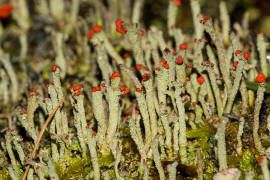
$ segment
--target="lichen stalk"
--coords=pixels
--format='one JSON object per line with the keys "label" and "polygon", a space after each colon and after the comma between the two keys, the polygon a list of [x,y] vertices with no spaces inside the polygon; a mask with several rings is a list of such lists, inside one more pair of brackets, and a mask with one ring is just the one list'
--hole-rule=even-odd
{"label": "lichen stalk", "polygon": [[199,22],[199,16],[201,12],[200,11],[200,5],[198,0],[191,0],[190,2],[192,13],[193,20],[195,32],[195,37],[198,39],[202,38],[204,29],[203,25],[200,23]]}
{"label": "lichen stalk", "polygon": [[268,75],[269,71],[268,68],[268,64],[266,60],[266,49],[268,45],[268,42],[265,42],[264,38],[264,34],[262,33],[258,33],[257,36],[257,47],[259,54],[260,66],[263,74]]}
{"label": "lichen stalk", "polygon": [[89,129],[87,133],[88,145],[88,146],[90,153],[91,161],[94,171],[94,180],[99,180],[100,178],[100,168],[99,166],[97,153],[96,146],[96,140],[95,136],[92,135],[93,133],[91,129]]}
{"label": "lichen stalk", "polygon": [[258,134],[259,124],[259,117],[262,104],[264,97],[265,88],[264,87],[264,83],[260,83],[257,91],[257,95],[255,103],[254,111],[254,115],[253,132],[253,137],[256,149],[258,150],[261,155],[264,151],[264,148],[261,143],[260,138]]}
{"label": "lichen stalk", "polygon": [[109,85],[107,88],[107,92],[109,108],[109,119],[107,133],[107,138],[106,136],[107,142],[111,142],[115,134],[117,127],[117,126],[119,122],[119,112],[120,106],[119,101],[121,93],[118,89],[113,89],[113,83],[111,88]]}
{"label": "lichen stalk", "polygon": [[217,131],[216,135],[217,143],[217,153],[219,165],[219,169],[220,171],[226,169],[227,169],[228,165],[227,166],[226,148],[225,135],[226,125],[228,121],[228,118],[224,117],[223,117],[220,123],[217,124]]}
{"label": "lichen stalk", "polygon": [[158,137],[157,135],[154,139],[153,143],[152,144],[153,157],[155,164],[156,167],[158,171],[160,179],[163,180],[165,180],[165,174],[161,163],[160,154],[158,148],[159,143],[158,142]]}
{"label": "lichen stalk", "polygon": [[213,90],[215,97],[217,109],[218,114],[219,118],[221,118],[223,113],[223,106],[220,94],[220,91],[218,87],[215,75],[213,69],[211,67],[207,67],[207,69],[209,76],[212,88],[213,88]]}
{"label": "lichen stalk", "polygon": [[187,161],[187,145],[186,128],[186,122],[185,117],[186,119],[184,104],[183,104],[181,96],[180,96],[182,89],[180,85],[175,85],[175,97],[178,111],[179,115],[178,120],[180,129],[179,132],[179,143],[180,149],[179,153],[181,158],[181,162],[184,163],[188,162]]}
{"label": "lichen stalk", "polygon": [[154,99],[155,95],[154,94],[153,83],[153,79],[151,78],[147,81],[143,82],[144,88],[145,86],[146,94],[145,96],[146,100],[147,106],[149,114],[151,127],[151,133],[152,139],[154,138],[157,133],[157,118],[155,109],[154,104]]}
{"label": "lichen stalk", "polygon": [[220,37],[217,35],[216,34],[213,27],[212,20],[209,20],[205,23],[204,28],[205,26],[205,31],[209,34],[211,38],[214,42],[217,48],[217,52],[219,63],[219,65],[221,72],[222,73],[226,88],[229,90],[231,89],[231,84],[230,77],[229,68],[226,63],[227,61],[226,56],[225,49]]}
{"label": "lichen stalk", "polygon": [[262,162],[260,164],[263,175],[263,179],[266,180],[270,180],[270,174],[268,166],[268,161],[266,157],[267,156],[262,156],[261,159],[262,157]]}
{"label": "lichen stalk", "polygon": [[171,130],[170,126],[169,126],[167,109],[165,105],[161,103],[160,106],[160,119],[162,123],[165,133],[165,138],[166,136],[165,143],[166,147],[170,152],[171,150],[171,144],[172,146],[171,141],[172,137]]}
{"label": "lichen stalk", "polygon": [[225,44],[228,44],[229,40],[229,37],[230,25],[231,27],[230,22],[230,18],[227,10],[226,3],[223,1],[221,1],[219,5],[220,13],[220,19],[221,19],[223,40]]}
{"label": "lichen stalk", "polygon": [[172,35],[172,32],[173,34],[172,30],[175,26],[176,21],[176,17],[178,8],[175,3],[176,2],[170,1],[169,2],[167,17],[168,21],[167,22],[167,28],[169,31],[169,35],[173,36]]}
{"label": "lichen stalk", "polygon": [[232,109],[233,103],[235,99],[236,95],[237,94],[239,90],[240,84],[242,77],[242,75],[245,63],[246,63],[246,60],[245,60],[241,58],[236,58],[238,59],[238,63],[236,71],[235,76],[234,82],[231,90],[230,91],[229,97],[224,113],[230,113],[231,109]]}
{"label": "lichen stalk", "polygon": [[105,116],[105,111],[103,103],[103,92],[101,91],[97,91],[92,93],[92,103],[93,111],[95,118],[96,119],[98,123],[98,127],[97,136],[101,145],[100,147],[102,147],[102,145],[105,141],[105,138],[107,127]]}
{"label": "lichen stalk", "polygon": [[237,149],[236,149],[238,154],[241,155],[242,153],[242,139],[241,139],[243,132],[244,127],[245,119],[246,118],[242,117],[241,116],[238,128],[237,137]]}

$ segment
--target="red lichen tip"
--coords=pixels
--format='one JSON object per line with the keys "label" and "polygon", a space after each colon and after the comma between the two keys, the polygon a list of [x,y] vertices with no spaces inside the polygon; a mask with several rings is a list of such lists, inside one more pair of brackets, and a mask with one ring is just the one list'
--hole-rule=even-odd
{"label": "red lichen tip", "polygon": [[79,85],[74,85],[73,88],[74,91],[77,91],[81,89],[81,85],[77,84]]}
{"label": "red lichen tip", "polygon": [[187,67],[191,69],[193,68],[192,64],[188,64],[188,66]]}
{"label": "red lichen tip", "polygon": [[203,76],[199,76],[197,79],[197,81],[200,85],[204,83],[205,80]]}
{"label": "red lichen tip", "polygon": [[176,60],[176,64],[181,65],[183,64],[184,59],[182,57],[178,57],[177,62]]}
{"label": "red lichen tip", "polygon": [[94,36],[94,31],[92,30],[91,29],[87,35],[87,39],[89,40],[93,38]]}
{"label": "red lichen tip", "polygon": [[110,77],[111,81],[112,80],[117,77],[119,77],[120,79],[121,76],[119,72],[114,72]]}
{"label": "red lichen tip", "polygon": [[96,91],[101,91],[101,87],[97,86],[96,89]]}
{"label": "red lichen tip", "polygon": [[135,113],[138,114],[141,112],[138,110],[136,110]]}
{"label": "red lichen tip", "polygon": [[136,88],[136,92],[141,92],[141,89],[140,88]]}
{"label": "red lichen tip", "polygon": [[130,91],[130,90],[126,88],[124,92],[124,95],[127,95]]}
{"label": "red lichen tip", "polygon": [[170,49],[169,48],[165,48],[164,51],[166,53],[170,53]]}
{"label": "red lichen tip", "polygon": [[179,48],[182,50],[186,50],[187,46],[187,45],[183,43],[179,45]]}
{"label": "red lichen tip", "polygon": [[167,64],[167,61],[163,58],[161,58],[161,62],[165,64]]}
{"label": "red lichen tip", "polygon": [[143,37],[145,33],[145,32],[146,31],[142,30],[140,32]]}
{"label": "red lichen tip", "polygon": [[54,85],[54,83],[47,83],[46,86],[47,90],[50,85]]}
{"label": "red lichen tip", "polygon": [[36,169],[40,169],[40,166],[38,165],[37,164]]}
{"label": "red lichen tip", "polygon": [[92,92],[96,92],[101,91],[101,87],[97,86],[92,88]]}
{"label": "red lichen tip", "polygon": [[151,74],[148,74],[146,73],[142,75],[142,80],[145,81],[149,80],[151,78]]}
{"label": "red lichen tip", "polygon": [[243,56],[247,61],[250,57],[250,54],[249,53],[245,51],[243,54]]}
{"label": "red lichen tip", "polygon": [[69,140],[69,136],[67,134],[65,137],[65,140]]}
{"label": "red lichen tip", "polygon": [[206,21],[211,19],[211,17],[209,16],[204,16],[204,20],[206,20]]}
{"label": "red lichen tip", "polygon": [[123,85],[122,85],[119,87],[120,91],[125,91],[126,89],[127,88]]}
{"label": "red lichen tip", "polygon": [[136,64],[136,68],[139,72],[143,67],[141,64]]}
{"label": "red lichen tip", "polygon": [[214,67],[214,64],[212,63],[209,65],[212,67]]}
{"label": "red lichen tip", "polygon": [[261,31],[257,31],[256,33],[257,35],[262,34],[264,33]]}
{"label": "red lichen tip", "polygon": [[258,160],[258,164],[261,165],[263,161],[264,157],[264,156],[261,155]]}
{"label": "red lichen tip", "polygon": [[177,55],[177,51],[173,50],[172,53],[173,55]]}
{"label": "red lichen tip", "polygon": [[192,102],[192,106],[195,107],[196,106],[196,102]]}
{"label": "red lichen tip", "polygon": [[101,83],[101,86],[104,87],[105,87],[105,83]]}
{"label": "red lichen tip", "polygon": [[126,95],[131,91],[124,86],[122,84],[119,89],[120,89],[120,91],[124,92],[125,96]]}
{"label": "red lichen tip", "polygon": [[181,6],[182,3],[181,0],[172,0],[171,1],[176,3],[174,4],[178,7]]}
{"label": "red lichen tip", "polygon": [[263,83],[264,82],[266,78],[264,74],[263,73],[259,73],[256,78],[256,81],[259,83]]}
{"label": "red lichen tip", "polygon": [[97,33],[102,31],[102,26],[100,25],[96,25],[92,28],[93,32]]}
{"label": "red lichen tip", "polygon": [[92,133],[93,136],[96,136],[97,133],[94,131]]}
{"label": "red lichen tip", "polygon": [[20,115],[27,114],[27,110],[23,110],[21,113],[22,114]]}
{"label": "red lichen tip", "polygon": [[123,20],[119,18],[119,20],[118,18],[115,22],[116,26],[116,31],[122,34],[125,34],[127,31],[127,27],[122,25],[123,24]]}
{"label": "red lichen tip", "polygon": [[52,65],[51,70],[53,72],[55,72],[57,70],[57,66],[56,65]]}
{"label": "red lichen tip", "polygon": [[115,21],[116,27],[117,27],[121,26],[123,22],[123,20],[119,18]]}
{"label": "red lichen tip", "polygon": [[130,53],[124,53],[123,57],[126,59],[130,57]]}
{"label": "red lichen tip", "polygon": [[235,56],[236,56],[242,52],[241,50],[235,50]]}
{"label": "red lichen tip", "polygon": [[70,93],[73,88],[71,85],[68,89],[69,92],[70,90]]}
{"label": "red lichen tip", "polygon": [[156,67],[155,69],[156,71],[160,71],[160,67]]}
{"label": "red lichen tip", "polygon": [[169,64],[165,64],[165,62],[162,66],[166,69],[169,69]]}
{"label": "red lichen tip", "polygon": [[238,64],[238,61],[234,61],[233,63],[233,67],[236,68],[237,68]]}
{"label": "red lichen tip", "polygon": [[74,92],[73,96],[78,96],[82,95],[80,91],[75,93]]}
{"label": "red lichen tip", "polygon": [[35,88],[31,88],[30,93],[36,93],[36,89]]}
{"label": "red lichen tip", "polygon": [[0,18],[4,18],[2,19],[7,18],[8,18],[13,9],[12,5],[10,4],[4,4],[0,6]]}
{"label": "red lichen tip", "polygon": [[205,24],[206,24],[206,21],[204,20],[200,20],[200,23]]}
{"label": "red lichen tip", "polygon": [[149,71],[149,69],[147,66],[145,67],[144,68],[145,71]]}

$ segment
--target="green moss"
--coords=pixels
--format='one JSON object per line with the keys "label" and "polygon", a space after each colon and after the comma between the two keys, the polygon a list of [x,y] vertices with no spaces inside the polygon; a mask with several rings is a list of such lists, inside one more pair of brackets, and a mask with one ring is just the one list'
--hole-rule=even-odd
{"label": "green moss", "polygon": [[[255,92],[258,88],[258,83],[247,81],[246,80],[246,85],[248,89],[253,90],[255,90]],[[265,93],[270,94],[270,86],[266,84],[265,85]]]}
{"label": "green moss", "polygon": [[91,164],[90,157],[78,158],[79,157],[71,158],[73,157],[69,157],[64,160],[60,162],[55,163],[55,165],[56,171],[60,179],[75,179],[84,178],[90,172],[91,168]]}
{"label": "green moss", "polygon": [[199,145],[199,146],[203,152],[203,153],[209,150],[210,148],[209,139],[215,134],[215,130],[214,127],[207,123],[203,124],[202,125],[200,128],[194,129],[187,131],[187,138],[196,138]]}
{"label": "green moss", "polygon": [[76,139],[77,140],[73,140],[73,141],[68,147],[69,150],[77,151],[81,152],[82,150],[78,140]]}
{"label": "green moss", "polygon": [[197,165],[197,153],[195,148],[191,148],[189,149],[188,150],[188,161],[189,162],[185,163],[185,165],[194,167],[195,169]]}
{"label": "green moss", "polygon": [[43,77],[44,80],[48,80],[50,76],[50,71],[51,65],[49,64],[45,66],[42,71]]}
{"label": "green moss", "polygon": [[238,160],[237,155],[233,154],[235,155],[227,155],[227,159],[229,168],[236,168],[238,163]]}
{"label": "green moss", "polygon": [[239,162],[239,166],[240,170],[245,171],[250,170],[255,172],[255,170],[256,160],[254,154],[250,151],[252,150],[248,149],[244,151],[242,155],[238,160]]}
{"label": "green moss", "polygon": [[109,153],[104,155],[104,154],[99,153],[98,155],[98,159],[100,167],[104,167],[102,166],[109,167],[113,167],[114,165],[114,157],[112,153],[111,152]]}
{"label": "green moss", "polygon": [[1,169],[0,172],[0,179],[3,180],[11,180],[11,179],[7,172],[7,169],[3,168],[5,169]]}
{"label": "green moss", "polygon": [[205,165],[204,172],[204,179],[207,180],[212,180],[213,176],[214,173],[218,171],[218,170],[213,161],[204,161],[204,167]]}
{"label": "green moss", "polygon": [[207,123],[203,124],[202,125],[200,128],[194,129],[187,131],[187,138],[209,138],[213,135],[215,134],[215,128],[209,124]]}

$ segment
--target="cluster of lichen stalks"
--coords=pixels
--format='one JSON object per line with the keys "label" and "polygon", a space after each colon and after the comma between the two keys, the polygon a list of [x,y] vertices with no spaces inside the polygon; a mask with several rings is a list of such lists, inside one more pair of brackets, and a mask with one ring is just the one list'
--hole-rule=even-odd
{"label": "cluster of lichen stalks", "polygon": [[[168,1],[168,33],[170,38],[165,40],[161,31],[154,26],[148,30],[140,28],[140,10],[144,0],[137,0],[133,6],[132,14],[123,10],[118,15],[112,2],[110,7],[113,19],[105,16],[102,3],[95,1],[96,14],[101,21],[82,37],[78,30],[78,37],[82,42],[79,52],[83,52],[83,59],[94,67],[90,74],[90,83],[78,83],[67,88],[62,88],[67,86],[65,77],[69,72],[69,67],[63,46],[73,30],[79,11],[79,0],[72,1],[68,18],[63,15],[65,4],[62,0],[51,0],[49,6],[45,0],[41,0],[36,8],[40,14],[50,16],[60,27],[49,29],[54,41],[54,49],[56,53],[55,64],[51,66],[50,81],[45,88],[33,86],[28,95],[26,109],[16,108],[9,119],[9,128],[5,133],[5,138],[1,139],[0,158],[1,178],[24,179],[69,179],[154,179],[175,179],[181,176],[187,176],[199,179],[233,179],[262,177],[269,180],[269,174],[267,158],[270,158],[269,140],[270,122],[270,114],[265,122],[266,126],[259,136],[260,113],[265,91],[265,79],[269,74],[269,63],[266,58],[267,43],[262,32],[257,34],[257,48],[241,43],[241,39],[248,36],[248,16],[244,16],[243,25],[235,24],[236,33],[230,32],[230,22],[225,3],[221,1],[220,8],[221,32],[218,27],[218,19],[214,26],[211,17],[201,15],[198,1],[190,0],[195,31],[193,35],[184,35],[179,27],[175,27],[177,10],[182,2],[178,0]],[[7,55],[1,50],[0,65],[2,77],[0,85],[3,89],[0,93],[3,103],[7,104],[12,93],[14,103],[20,98],[17,76]],[[14,17],[22,31],[20,35],[21,52],[19,57],[23,60],[27,53],[27,32],[30,26],[26,1],[18,0],[13,12]],[[121,57],[110,36],[110,32],[121,39],[116,43],[127,52]],[[248,132],[252,138],[251,146],[244,147],[241,137]],[[254,91],[247,88],[246,81],[257,83],[259,87]],[[237,128],[231,139],[225,139],[229,127]],[[121,6],[129,7],[131,2],[126,0]],[[97,80],[97,67],[103,76]],[[70,23],[60,25],[59,22],[68,19]],[[86,20],[80,20],[81,26],[85,28]],[[231,141],[235,142],[228,152],[227,144],[232,145]],[[253,124],[253,128],[248,128],[248,124]],[[127,19],[122,20],[120,14]],[[205,40],[204,35],[210,36]],[[89,22],[96,23],[93,19]]]}

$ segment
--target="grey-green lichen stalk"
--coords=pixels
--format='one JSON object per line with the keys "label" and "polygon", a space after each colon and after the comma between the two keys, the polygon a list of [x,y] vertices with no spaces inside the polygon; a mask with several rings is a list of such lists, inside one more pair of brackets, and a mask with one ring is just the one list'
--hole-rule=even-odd
{"label": "grey-green lichen stalk", "polygon": [[[82,2],[78,0],[72,0],[69,4],[62,0],[41,1],[32,7],[39,16],[49,18],[45,30],[52,41],[53,66],[47,61],[36,66],[46,66],[44,72],[37,68],[36,72],[43,75],[36,84],[21,82],[31,82],[26,70],[24,80],[16,70],[19,63],[14,65],[10,54],[0,45],[0,98],[4,106],[22,104],[6,117],[9,127],[0,132],[5,137],[1,139],[0,158],[0,179],[20,179],[24,175],[29,179],[128,179],[179,179],[188,173],[189,178],[208,179],[238,179],[243,176],[247,179],[262,177],[269,180],[269,146],[270,114],[263,115],[264,98],[269,95],[269,86],[266,81],[270,74],[266,54],[268,43],[263,33],[258,33],[256,46],[241,41],[248,36],[248,15],[244,16],[243,27],[239,24],[235,24],[236,33],[232,32],[230,18],[225,1],[220,3],[220,19],[202,15],[199,0],[190,0],[194,30],[194,34],[184,34],[178,26],[178,11],[181,6],[181,0],[168,0],[167,33],[153,25],[148,28],[141,22],[144,0],[134,1],[134,5],[131,9],[131,1],[108,1],[108,8],[100,1]],[[11,0],[14,9],[12,19],[16,22],[19,34],[20,50],[19,62],[26,62],[29,49],[28,42],[32,26],[28,0]],[[40,142],[38,137],[46,119],[54,114]],[[82,3],[88,4],[96,9],[81,16]],[[35,144],[40,143],[36,159],[29,158]],[[66,97],[70,98],[63,105],[59,102]],[[1,25],[0,33],[7,31],[6,27]],[[78,65],[74,63],[75,59],[82,60]],[[18,69],[27,69],[25,65]],[[211,39],[206,39],[206,33]],[[258,164],[254,163],[258,158]]]}

